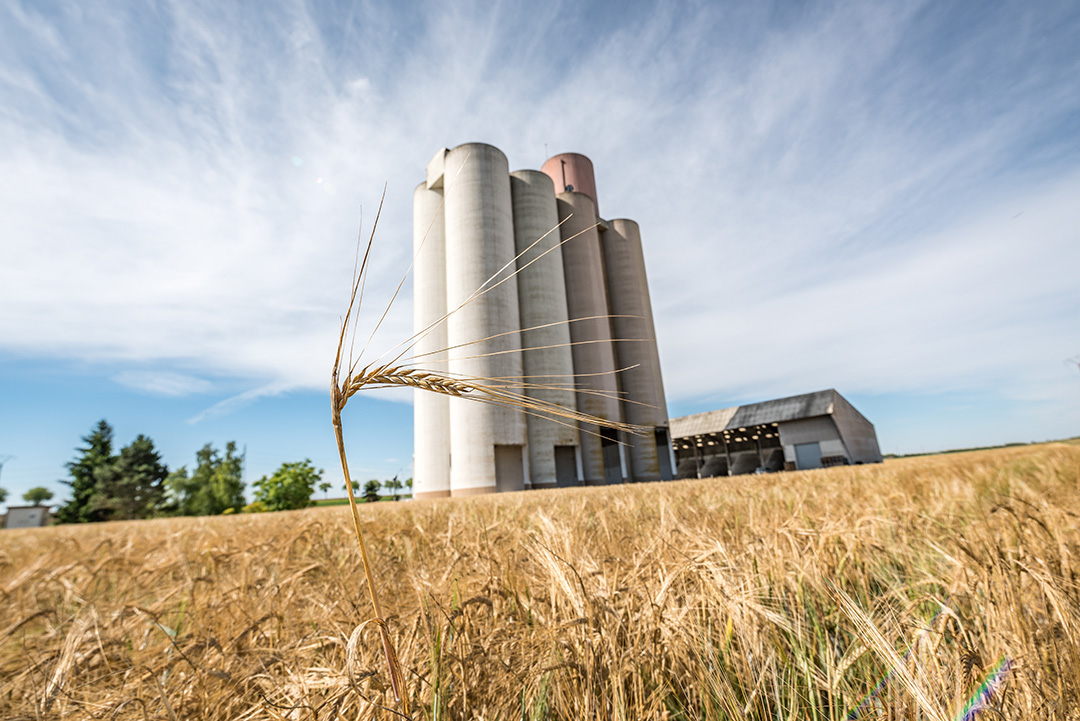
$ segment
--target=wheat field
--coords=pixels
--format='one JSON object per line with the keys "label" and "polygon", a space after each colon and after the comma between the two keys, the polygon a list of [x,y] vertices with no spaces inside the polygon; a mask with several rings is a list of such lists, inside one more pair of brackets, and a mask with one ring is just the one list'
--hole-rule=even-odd
{"label": "wheat field", "polygon": [[[456,500],[363,505],[359,508],[384,609],[405,673],[414,719],[1080,719],[1080,444],[1052,444],[890,461],[886,464],[750,477],[521,493]],[[371,613],[348,508],[332,507],[275,514],[134,522],[2,532],[0,538],[0,717],[26,719],[397,719],[375,628],[356,629]]]}

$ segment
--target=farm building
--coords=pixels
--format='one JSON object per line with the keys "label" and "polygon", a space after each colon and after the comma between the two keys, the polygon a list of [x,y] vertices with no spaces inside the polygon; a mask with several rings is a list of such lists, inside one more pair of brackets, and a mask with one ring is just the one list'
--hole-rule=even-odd
{"label": "farm building", "polygon": [[3,518],[0,527],[7,529],[26,528],[38,527],[47,525],[51,517],[49,508],[45,506],[35,505],[31,506],[8,506],[8,512]]}
{"label": "farm building", "polygon": [[414,408],[414,494],[416,498],[468,495],[525,489],[672,479],[673,469],[665,402],[639,227],[632,219],[600,219],[592,162],[583,155],[568,152],[548,159],[541,170],[510,171],[504,153],[484,143],[470,143],[436,152],[414,194],[414,320],[416,365],[458,378],[527,379],[527,396],[606,420],[652,428],[651,434],[635,435],[537,417],[494,405],[424,392],[416,393]]}
{"label": "farm building", "polygon": [[677,461],[676,478],[710,477],[753,473],[757,471],[804,470],[831,466],[881,462],[882,458],[873,425],[834,389],[671,419],[671,429]]}

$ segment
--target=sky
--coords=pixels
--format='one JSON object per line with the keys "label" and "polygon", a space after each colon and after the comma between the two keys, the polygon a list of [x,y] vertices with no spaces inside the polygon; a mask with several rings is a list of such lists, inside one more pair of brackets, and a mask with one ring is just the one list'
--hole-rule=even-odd
{"label": "sky", "polygon": [[[141,433],[150,436],[170,469],[193,465],[198,448],[235,441],[246,454],[248,483],[286,463],[309,458],[338,485],[341,477],[329,416],[329,376],[339,324],[347,303],[357,237],[369,233],[385,187],[362,323],[370,330],[409,266],[412,249],[412,192],[436,150],[478,140],[501,148],[514,169],[536,168],[557,152],[581,152],[593,160],[602,215],[635,218],[641,227],[671,417],[835,387],[875,424],[883,453],[908,453],[1075,436],[1080,433],[1080,9],[1075,2],[558,2],[161,2],[0,2],[0,482],[14,504],[29,487],[44,485],[63,497],[67,463],[100,418],[114,426],[117,450]],[[355,478],[411,477],[411,391],[356,395],[343,414],[346,439]],[[376,355],[411,335],[411,283],[409,279],[370,347]]]}

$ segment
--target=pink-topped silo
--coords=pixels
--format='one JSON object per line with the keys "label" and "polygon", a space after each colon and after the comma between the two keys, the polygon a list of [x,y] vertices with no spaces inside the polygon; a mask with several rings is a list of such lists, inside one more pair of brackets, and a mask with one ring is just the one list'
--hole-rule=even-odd
{"label": "pink-topped silo", "polygon": [[568,192],[577,192],[588,196],[593,202],[595,214],[599,217],[599,213],[595,179],[593,165],[589,158],[579,153],[562,153],[549,158],[540,169],[551,178],[554,184],[556,196]]}

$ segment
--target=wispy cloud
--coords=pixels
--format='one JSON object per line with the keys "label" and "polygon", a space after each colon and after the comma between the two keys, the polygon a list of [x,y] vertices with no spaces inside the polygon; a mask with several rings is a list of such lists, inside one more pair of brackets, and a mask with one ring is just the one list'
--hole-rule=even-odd
{"label": "wispy cloud", "polygon": [[187,420],[188,425],[195,425],[205,420],[228,414],[246,406],[262,398],[279,395],[293,389],[288,383],[276,382],[257,387],[229,397],[211,406]]}
{"label": "wispy cloud", "polygon": [[132,370],[119,373],[112,379],[121,385],[156,395],[179,397],[196,394],[204,394],[213,390],[214,386],[210,381],[194,376],[167,371],[136,371]]}
{"label": "wispy cloud", "polygon": [[[168,2],[153,6],[36,9],[9,3],[0,10],[0,207],[5,222],[0,307],[0,337],[6,349],[25,355],[184,366],[194,378],[221,374],[248,379],[252,390],[207,411],[212,414],[283,388],[323,388],[350,277],[361,204],[369,225],[384,181],[390,189],[374,257],[372,298],[389,298],[411,249],[411,191],[436,148],[480,139],[505,149],[514,167],[538,167],[547,154],[573,149],[593,157],[605,217],[635,217],[642,225],[669,398],[751,398],[830,386],[867,393],[972,387],[1016,397],[1051,398],[1072,392],[1065,360],[1080,348],[1080,292],[1069,274],[1079,263],[1080,124],[1078,11],[1066,5],[1040,2],[995,8],[959,3],[712,4],[535,5],[355,3],[330,15],[304,5],[269,3],[250,14],[233,5]],[[380,334],[388,346],[411,334],[407,291]]]}

